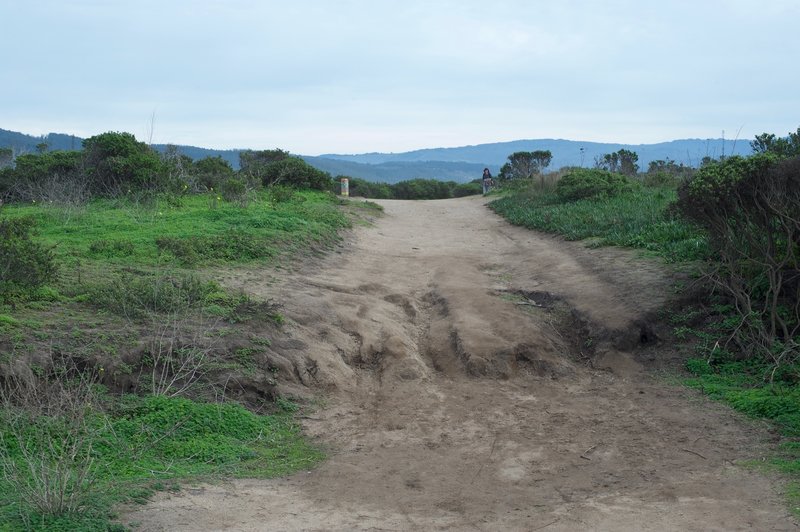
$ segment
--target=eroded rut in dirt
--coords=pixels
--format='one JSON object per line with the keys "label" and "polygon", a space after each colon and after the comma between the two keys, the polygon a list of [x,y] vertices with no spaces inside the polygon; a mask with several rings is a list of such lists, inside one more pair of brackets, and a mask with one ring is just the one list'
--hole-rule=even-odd
{"label": "eroded rut in dirt", "polygon": [[665,303],[671,282],[659,266],[614,249],[593,250],[507,225],[475,198],[424,202],[383,201],[387,213],[371,228],[358,229],[342,250],[274,283],[264,271],[231,277],[226,282],[285,302],[287,337],[273,342],[284,393],[325,398],[324,405],[304,419],[305,430],[328,450],[330,458],[316,470],[269,481],[238,481],[165,495],[125,518],[142,530],[790,530],[796,528],[770,479],[735,464],[738,460],[760,456],[767,431],[688,391],[658,383],[644,371],[632,353],[642,345],[658,342],[647,318]]}

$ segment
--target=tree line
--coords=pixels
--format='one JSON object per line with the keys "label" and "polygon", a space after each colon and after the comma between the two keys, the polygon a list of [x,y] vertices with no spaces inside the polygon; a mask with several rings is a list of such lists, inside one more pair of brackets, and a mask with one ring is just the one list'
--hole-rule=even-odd
{"label": "tree line", "polygon": [[[321,190],[332,190],[334,181],[330,175],[309,165],[300,158],[280,149],[268,150],[248,150],[240,152],[240,168],[237,172],[220,156],[203,158],[196,161],[178,152],[177,146],[168,146],[163,154],[126,132],[108,132],[84,139],[81,150],[73,151],[59,150],[49,151],[46,145],[41,145],[37,152],[14,157],[11,148],[0,148],[0,196],[7,201],[68,200],[87,200],[93,197],[117,197],[138,193],[167,193],[180,194],[205,192],[211,190],[245,190],[274,185]],[[53,198],[54,191],[69,192],[70,198]]]}

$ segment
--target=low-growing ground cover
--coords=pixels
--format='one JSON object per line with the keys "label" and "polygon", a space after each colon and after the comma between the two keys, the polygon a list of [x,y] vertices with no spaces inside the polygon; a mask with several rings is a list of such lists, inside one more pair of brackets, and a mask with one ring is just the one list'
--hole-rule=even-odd
{"label": "low-growing ground cover", "polygon": [[614,245],[638,248],[653,252],[670,261],[681,261],[703,259],[707,253],[704,232],[690,223],[670,215],[669,207],[677,198],[674,188],[662,187],[638,187],[613,196],[604,196],[571,201],[565,201],[552,191],[542,191],[532,187],[502,197],[490,204],[491,208],[514,224],[533,229],[560,234],[570,240],[592,239],[599,245]]}
{"label": "low-growing ground cover", "polygon": [[268,415],[257,415],[234,403],[204,403],[176,397],[126,395],[120,398],[104,396],[99,388],[81,390],[79,385],[71,388],[73,399],[83,403],[83,412],[62,412],[63,417],[42,415],[38,409],[42,404],[26,404],[24,409],[4,409],[0,439],[5,449],[0,459],[5,473],[0,481],[0,529],[63,530],[113,530],[111,507],[115,504],[145,502],[154,491],[173,489],[188,481],[225,477],[271,477],[314,466],[323,454],[305,441],[287,408]]}
{"label": "low-growing ground cover", "polygon": [[156,197],[146,204],[138,204],[123,200],[95,200],[77,212],[66,214],[64,208],[33,204],[6,206],[2,214],[11,217],[31,216],[34,220],[42,243],[54,246],[56,254],[68,262],[70,258],[104,263],[150,265],[154,264],[201,265],[222,261],[236,263],[275,258],[279,253],[317,245],[328,245],[337,240],[337,230],[349,226],[349,220],[336,206],[338,200],[329,194],[307,191],[294,191],[289,198],[276,201],[269,191],[263,191],[245,206],[225,201],[214,193],[196,195]]}

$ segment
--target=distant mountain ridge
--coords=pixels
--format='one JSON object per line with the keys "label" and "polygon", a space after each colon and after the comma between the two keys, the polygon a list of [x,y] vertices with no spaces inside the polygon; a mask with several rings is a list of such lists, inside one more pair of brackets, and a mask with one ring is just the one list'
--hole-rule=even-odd
{"label": "distant mountain ridge", "polygon": [[[50,133],[46,135],[36,136],[0,129],[0,147],[11,147],[17,154],[24,153],[35,153],[39,143],[46,143],[49,150],[78,150],[82,148],[83,138],[61,133]],[[241,150],[236,149],[224,150],[210,149],[191,146],[178,146],[179,152],[190,157],[195,160],[210,156],[220,156],[235,168],[239,168],[239,154]],[[166,150],[167,144],[152,144],[153,148],[162,152]]]}
{"label": "distant mountain ridge", "polygon": [[716,158],[722,155],[745,155],[751,152],[749,141],[741,139],[683,139],[651,144],[604,143],[555,139],[528,139],[459,147],[423,149],[398,153],[327,154],[318,156],[322,158],[342,160],[367,164],[382,164],[388,162],[418,162],[431,161],[473,163],[500,167],[511,153],[522,151],[549,150],[554,155],[550,167],[554,169],[566,166],[592,166],[596,157],[623,149],[634,151],[638,154],[640,167],[646,169],[650,161],[668,159],[690,166],[698,166],[705,156]]}
{"label": "distant mountain ridge", "polygon": [[[553,155],[550,170],[568,166],[593,167],[595,159],[624,148],[638,153],[640,169],[646,170],[650,161],[668,159],[690,166],[698,166],[704,157],[718,158],[722,155],[746,155],[751,153],[749,141],[744,139],[684,139],[652,144],[599,143],[558,139],[530,139],[446,148],[430,148],[397,153],[326,154],[318,156],[300,156],[311,165],[334,175],[343,175],[365,179],[370,181],[391,183],[414,178],[437,179],[446,181],[467,182],[479,177],[485,166],[496,174],[509,155],[518,151],[550,150]],[[18,153],[35,152],[37,143],[46,142],[51,150],[72,150],[81,148],[83,138],[61,133],[51,133],[41,137],[0,129],[0,147],[11,147]],[[220,150],[178,145],[179,152],[196,160],[208,156],[220,156],[235,168],[239,168],[239,149]],[[154,148],[163,152],[167,144],[153,144]]]}

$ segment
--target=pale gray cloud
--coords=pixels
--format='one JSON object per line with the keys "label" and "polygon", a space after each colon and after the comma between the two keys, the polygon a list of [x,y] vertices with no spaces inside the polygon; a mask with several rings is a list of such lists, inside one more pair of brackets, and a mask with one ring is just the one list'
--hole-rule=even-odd
{"label": "pale gray cloud", "polygon": [[4,51],[0,93],[0,127],[35,134],[57,131],[86,136],[119,129],[144,137],[155,112],[154,141],[217,147],[285,148],[297,153],[397,151],[423,147],[464,145],[521,138],[555,138],[642,143],[690,137],[740,136],[746,139],[765,131],[783,134],[800,126],[800,74],[795,66],[800,50],[800,2],[773,0],[761,6],[740,0],[651,1],[639,0],[493,1],[297,0],[293,1],[199,0],[192,1],[0,0],[0,45]]}

